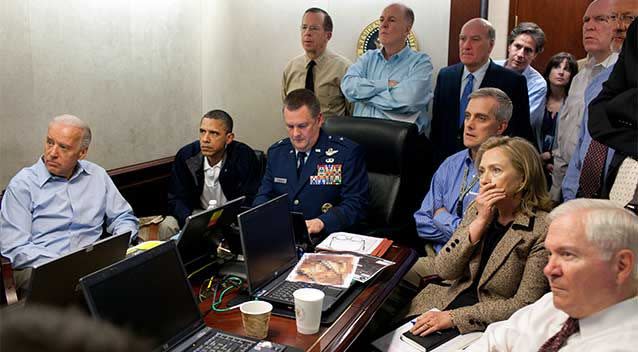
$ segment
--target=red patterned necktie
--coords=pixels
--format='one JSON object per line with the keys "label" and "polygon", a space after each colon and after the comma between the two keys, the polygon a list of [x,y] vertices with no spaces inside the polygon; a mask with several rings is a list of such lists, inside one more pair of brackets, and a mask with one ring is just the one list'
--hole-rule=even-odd
{"label": "red patterned necktie", "polygon": [[583,162],[579,181],[580,191],[580,195],[584,198],[600,198],[599,192],[601,185],[601,181],[608,149],[607,146],[597,141],[592,139]]}
{"label": "red patterned necktie", "polygon": [[539,352],[555,352],[560,350],[570,336],[579,331],[579,325],[578,320],[570,317],[566,321],[560,331],[553,336],[549,339],[540,347]]}

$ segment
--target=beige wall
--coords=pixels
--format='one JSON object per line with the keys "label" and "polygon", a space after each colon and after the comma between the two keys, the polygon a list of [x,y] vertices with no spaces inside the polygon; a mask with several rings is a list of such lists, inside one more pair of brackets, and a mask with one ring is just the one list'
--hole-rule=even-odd
{"label": "beige wall", "polygon": [[[370,0],[332,1],[282,0],[0,0],[0,132],[0,188],[4,188],[11,178],[20,168],[31,165],[41,153],[47,122],[54,115],[71,112],[86,120],[93,127],[94,139],[88,158],[108,169],[171,155],[182,145],[196,138],[196,127],[202,113],[214,108],[225,109],[236,119],[236,137],[259,149],[265,149],[285,133],[280,115],[280,93],[281,71],[288,60],[301,52],[298,28],[303,10],[313,6],[322,7],[332,15],[336,30],[330,44],[331,49],[354,60],[357,39],[362,29],[378,17],[383,7],[392,1]],[[414,29],[420,49],[431,56],[436,72],[446,65],[450,0],[412,0],[404,2],[414,9],[416,16]],[[500,0],[490,2],[490,13],[509,6]]]}
{"label": "beige wall", "polygon": [[94,141],[89,150],[88,159],[110,168],[163,157],[171,154],[190,137],[196,123],[191,118],[200,114],[202,104],[201,75],[201,5],[200,1],[134,0],[0,0],[0,134],[0,190],[18,170],[35,162],[42,151],[47,122],[52,116],[64,113],[76,114],[90,124],[94,133]]}
{"label": "beige wall", "polygon": [[488,20],[494,25],[496,32],[496,36],[495,45],[491,57],[494,59],[506,59],[507,38],[509,31],[508,32],[509,10],[509,0],[493,0],[489,2],[488,11]]}

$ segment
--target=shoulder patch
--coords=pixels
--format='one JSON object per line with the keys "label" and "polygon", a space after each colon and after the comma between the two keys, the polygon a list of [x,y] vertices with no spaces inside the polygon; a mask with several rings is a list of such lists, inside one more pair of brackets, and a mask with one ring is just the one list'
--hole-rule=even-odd
{"label": "shoulder patch", "polygon": [[337,145],[342,146],[348,148],[353,148],[358,144],[353,141],[345,137],[340,136],[336,135],[329,135],[328,137],[330,146],[331,145]]}
{"label": "shoulder patch", "polygon": [[273,149],[282,147],[283,146],[289,146],[290,144],[290,139],[288,138],[284,138],[280,140],[271,145],[269,149]]}

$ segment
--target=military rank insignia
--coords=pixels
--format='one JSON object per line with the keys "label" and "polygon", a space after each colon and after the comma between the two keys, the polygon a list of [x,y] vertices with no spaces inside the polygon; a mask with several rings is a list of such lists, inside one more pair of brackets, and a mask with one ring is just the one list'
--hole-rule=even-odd
{"label": "military rank insignia", "polygon": [[310,177],[310,185],[342,185],[342,164],[317,164],[317,174]]}

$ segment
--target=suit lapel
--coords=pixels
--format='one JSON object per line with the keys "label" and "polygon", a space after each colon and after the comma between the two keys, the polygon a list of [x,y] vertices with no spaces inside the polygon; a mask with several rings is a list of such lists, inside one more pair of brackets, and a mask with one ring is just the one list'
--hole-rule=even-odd
{"label": "suit lapel", "polygon": [[[464,64],[457,64],[455,68],[454,73],[453,82],[455,82],[450,93],[451,93],[451,98],[457,103],[452,105],[455,106],[455,112],[454,116],[459,116],[460,102],[462,78],[464,68]],[[455,127],[459,120],[453,119],[453,124]]]}
{"label": "suit lapel", "polygon": [[503,263],[507,259],[511,252],[523,238],[522,231],[528,232],[533,231],[534,217],[529,217],[524,214],[520,213],[515,217],[513,224],[496,246],[487,262],[479,282],[478,287],[481,287],[494,273]]}
{"label": "suit lapel", "polygon": [[490,58],[490,64],[489,64],[479,88],[490,87],[495,87],[496,85],[494,81],[492,80],[493,76],[491,73],[494,71],[494,66],[497,66],[496,65]]}

